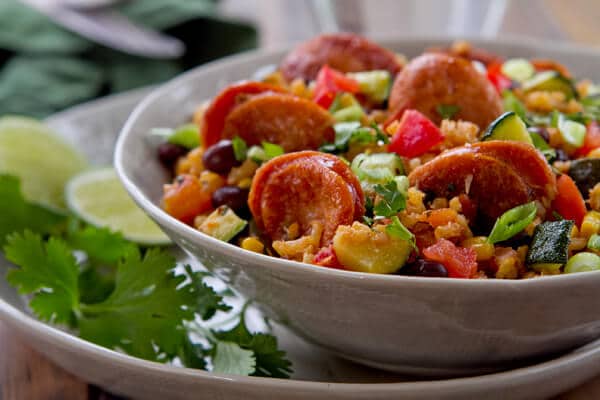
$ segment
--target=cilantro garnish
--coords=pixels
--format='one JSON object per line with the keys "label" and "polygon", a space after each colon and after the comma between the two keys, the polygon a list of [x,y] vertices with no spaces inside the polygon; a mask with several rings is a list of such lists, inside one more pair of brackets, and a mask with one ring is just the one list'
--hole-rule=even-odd
{"label": "cilantro garnish", "polygon": [[436,110],[440,116],[444,119],[450,119],[460,111],[460,107],[456,105],[444,104],[439,104],[436,108]]}
{"label": "cilantro garnish", "polygon": [[351,122],[342,122],[334,124],[335,138],[334,143],[327,143],[320,147],[320,151],[332,153],[342,153],[348,151],[350,145],[355,143],[364,144],[374,143],[381,140],[386,144],[387,136],[377,127],[376,123],[374,128],[364,127],[361,126],[360,122],[355,121]]}
{"label": "cilantro garnish", "polygon": [[266,334],[249,332],[242,317],[235,329],[225,332],[206,331],[206,335],[198,343],[189,327],[200,319],[208,320],[218,312],[231,312],[232,308],[223,301],[227,291],[218,293],[202,280],[209,272],[192,270],[188,265],[178,270],[175,259],[167,249],[159,248],[144,249],[124,239],[121,234],[83,224],[75,218],[57,214],[25,201],[19,190],[19,179],[0,175],[0,244],[4,244],[4,256],[16,266],[8,271],[7,280],[23,294],[31,296],[29,305],[34,314],[44,321],[65,325],[84,339],[109,348],[122,351],[134,356],[161,362],[170,362],[177,359],[186,367],[206,369],[208,358],[216,371],[264,376],[289,377],[291,363],[278,348],[276,338]]}
{"label": "cilantro garnish", "polygon": [[386,226],[386,233],[391,236],[397,238],[407,241],[413,244],[413,248],[415,245],[415,238],[413,233],[412,233],[402,224],[397,216],[393,216],[391,219],[391,223]]}
{"label": "cilantro garnish", "polygon": [[379,184],[375,185],[374,190],[381,197],[375,204],[373,208],[374,214],[381,217],[391,217],[395,215],[406,207],[406,200],[403,193],[399,190],[398,185],[395,180],[391,180],[383,185]]}

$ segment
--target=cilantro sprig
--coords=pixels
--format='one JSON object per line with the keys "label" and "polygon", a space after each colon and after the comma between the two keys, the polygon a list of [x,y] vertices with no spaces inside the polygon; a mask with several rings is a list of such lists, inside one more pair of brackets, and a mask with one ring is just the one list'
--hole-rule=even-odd
{"label": "cilantro sprig", "polygon": [[143,248],[124,239],[121,234],[106,229],[85,225],[72,216],[62,215],[26,201],[20,191],[18,178],[0,174],[0,241],[5,257],[14,264],[7,274],[7,281],[30,299],[29,306],[35,315],[45,321],[66,326],[81,337],[94,343],[138,357],[159,362],[171,362],[177,360],[187,367],[205,369],[211,364],[214,371],[264,376],[289,377],[291,366],[283,351],[278,349],[276,337],[262,333],[250,333],[242,316],[237,326],[230,331],[206,330],[206,334],[198,340],[197,333],[190,330],[189,325],[213,318],[217,313],[234,312],[226,302],[223,293],[218,293],[203,281],[209,273],[205,271],[194,271],[189,265],[180,268],[168,248]]}

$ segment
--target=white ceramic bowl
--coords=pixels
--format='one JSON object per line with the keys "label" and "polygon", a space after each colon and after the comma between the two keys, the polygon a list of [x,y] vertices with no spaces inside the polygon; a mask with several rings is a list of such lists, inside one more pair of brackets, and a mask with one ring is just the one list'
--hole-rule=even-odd
{"label": "white ceramic bowl", "polygon": [[[467,280],[367,274],[329,269],[256,254],[207,236],[169,216],[159,206],[163,182],[168,182],[168,174],[158,162],[155,148],[146,136],[151,128],[177,125],[189,120],[194,107],[213,96],[228,83],[249,77],[261,66],[279,62],[283,52],[240,55],[198,68],[179,77],[156,90],[137,106],[122,130],[116,148],[115,163],[119,176],[132,197],[162,228],[175,242],[247,297],[256,301],[267,315],[287,325],[299,335],[343,357],[376,367],[417,374],[466,374],[508,367],[535,357],[555,354],[589,342],[600,334],[600,272],[586,273],[517,281],[497,280]],[[485,48],[506,56],[547,57],[566,62],[578,75],[599,79],[600,53],[591,50],[494,41],[477,43]],[[412,58],[428,46],[448,44],[430,40],[384,40],[379,43]]]}

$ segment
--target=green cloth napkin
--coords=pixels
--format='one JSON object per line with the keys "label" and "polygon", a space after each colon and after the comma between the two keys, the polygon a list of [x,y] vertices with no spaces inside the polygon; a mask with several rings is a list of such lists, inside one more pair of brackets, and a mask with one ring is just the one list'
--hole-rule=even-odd
{"label": "green cloth napkin", "polygon": [[125,2],[119,7],[121,12],[135,22],[147,27],[163,31],[182,40],[187,46],[187,53],[178,60],[160,60],[133,56],[98,45],[58,26],[44,16],[15,0],[0,0],[0,115],[10,113],[43,117],[65,108],[96,97],[164,81],[189,68],[226,55],[255,47],[257,43],[256,29],[247,24],[223,20],[216,16],[216,0],[138,0]]}

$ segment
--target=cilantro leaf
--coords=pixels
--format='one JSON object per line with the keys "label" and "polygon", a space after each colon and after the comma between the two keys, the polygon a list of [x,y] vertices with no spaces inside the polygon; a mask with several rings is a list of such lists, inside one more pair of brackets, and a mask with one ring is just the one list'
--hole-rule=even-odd
{"label": "cilantro leaf", "polygon": [[373,209],[375,216],[390,217],[395,215],[406,207],[406,200],[402,192],[398,189],[398,185],[395,180],[391,180],[383,185],[379,184],[375,185],[374,190],[381,198],[375,204]]}
{"label": "cilantro leaf", "polygon": [[9,236],[4,251],[7,259],[21,268],[9,269],[7,276],[8,283],[18,288],[19,292],[23,294],[33,294],[33,298],[30,302],[30,306],[36,315],[43,320],[60,323],[64,323],[74,326],[74,314],[78,313],[79,306],[78,277],[78,265],[71,251],[61,239],[51,238],[45,244],[40,235],[27,230],[23,233],[15,233]]}
{"label": "cilantro leaf", "polygon": [[175,260],[167,251],[160,249],[149,249],[143,258],[138,250],[130,253],[118,264],[115,289],[106,300],[100,303],[82,306],[83,315],[79,324],[81,337],[106,347],[124,349],[128,354],[151,360],[160,360],[163,353],[170,355],[175,355],[184,342],[183,320],[193,320],[195,301],[190,285],[183,285],[186,276],[174,274]]}
{"label": "cilantro leaf", "polygon": [[386,226],[386,233],[391,236],[407,241],[413,244],[413,248],[415,245],[415,238],[413,233],[411,232],[402,224],[397,216],[393,216],[391,219],[391,223]]}
{"label": "cilantro leaf", "polygon": [[384,144],[388,144],[389,142],[389,136],[383,132],[379,126],[374,122],[370,126],[375,130],[376,134],[376,140],[379,141],[383,142]]}
{"label": "cilantro leaf", "polygon": [[213,288],[207,285],[202,278],[205,275],[203,271],[193,272],[190,266],[186,265],[185,269],[188,276],[191,280],[191,289],[196,300],[196,308],[195,310],[203,320],[207,320],[213,317],[217,311],[227,312],[232,308],[223,302],[223,297],[215,292]]}
{"label": "cilantro leaf", "polygon": [[206,369],[205,355],[206,357],[207,352],[201,344],[194,343],[190,340],[189,336],[186,335],[180,348],[178,353],[178,357],[184,366],[189,368],[202,369]]}
{"label": "cilantro leaf", "polygon": [[54,212],[46,208],[28,202],[21,193],[19,179],[10,175],[0,175],[0,247],[5,243],[7,235],[16,232],[22,232],[27,229],[38,233],[45,234],[57,231],[61,223],[65,221],[65,216]]}
{"label": "cilantro leaf", "polygon": [[351,122],[342,122],[334,124],[335,136],[334,143],[327,143],[320,147],[320,151],[332,153],[342,153],[348,151],[350,145],[356,143],[364,144],[373,143],[380,139],[377,130],[375,130],[375,136],[373,133],[373,128],[365,127],[361,127],[360,122],[355,121]]}
{"label": "cilantro leaf", "polygon": [[74,249],[83,251],[92,262],[99,264],[115,264],[131,251],[135,251],[135,245],[125,239],[121,233],[113,232],[107,228],[100,228],[88,225],[81,229],[77,229],[69,233],[67,240],[70,246]]}
{"label": "cilantro leaf", "polygon": [[263,333],[259,333],[253,334],[248,331],[242,314],[240,321],[235,327],[228,331],[213,332],[216,339],[221,342],[231,342],[236,343],[243,349],[252,351],[256,360],[255,369],[252,375],[259,376],[283,378],[288,378],[291,372],[291,365],[290,361],[286,359],[286,353],[278,348],[277,340],[274,336]]}
{"label": "cilantro leaf", "polygon": [[436,108],[436,110],[440,116],[444,119],[450,119],[454,117],[460,110],[460,107],[456,105],[444,104],[439,104]]}
{"label": "cilantro leaf", "polygon": [[250,375],[255,372],[256,360],[253,351],[241,348],[237,343],[218,341],[215,347],[215,353],[212,359],[213,367],[213,372],[220,373],[224,373],[244,375]]}

